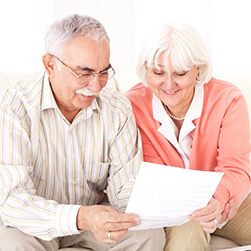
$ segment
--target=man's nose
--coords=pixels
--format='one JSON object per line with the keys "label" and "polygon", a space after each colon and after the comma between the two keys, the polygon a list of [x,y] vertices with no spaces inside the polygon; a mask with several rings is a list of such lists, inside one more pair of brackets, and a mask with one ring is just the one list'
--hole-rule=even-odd
{"label": "man's nose", "polygon": [[94,74],[92,78],[90,82],[89,80],[88,87],[88,88],[94,92],[98,92],[97,93],[101,91],[105,85],[102,83],[101,82],[99,79],[99,75],[98,74]]}

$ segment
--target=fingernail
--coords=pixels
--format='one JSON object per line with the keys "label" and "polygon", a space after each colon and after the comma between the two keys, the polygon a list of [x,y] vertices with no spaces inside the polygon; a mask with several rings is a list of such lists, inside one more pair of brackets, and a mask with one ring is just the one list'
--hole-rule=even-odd
{"label": "fingernail", "polygon": [[137,218],[134,218],[134,222],[138,225],[142,222],[141,221],[139,217],[135,217]]}
{"label": "fingernail", "polygon": [[140,220],[136,222],[136,225],[140,225],[141,224],[141,220]]}

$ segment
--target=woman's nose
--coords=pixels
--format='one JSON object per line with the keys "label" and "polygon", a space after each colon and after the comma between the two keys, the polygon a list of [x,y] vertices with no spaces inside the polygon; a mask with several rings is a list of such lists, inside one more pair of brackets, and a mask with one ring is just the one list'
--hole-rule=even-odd
{"label": "woman's nose", "polygon": [[175,81],[172,75],[166,75],[164,79],[163,78],[163,83],[167,89],[172,89],[175,85]]}

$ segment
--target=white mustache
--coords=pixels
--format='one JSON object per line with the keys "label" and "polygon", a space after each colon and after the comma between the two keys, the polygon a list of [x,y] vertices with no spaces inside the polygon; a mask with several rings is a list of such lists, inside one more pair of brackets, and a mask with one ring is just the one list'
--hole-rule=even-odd
{"label": "white mustache", "polygon": [[81,94],[85,96],[95,96],[99,94],[99,92],[95,92],[85,87],[83,87],[83,88],[76,91],[77,94]]}

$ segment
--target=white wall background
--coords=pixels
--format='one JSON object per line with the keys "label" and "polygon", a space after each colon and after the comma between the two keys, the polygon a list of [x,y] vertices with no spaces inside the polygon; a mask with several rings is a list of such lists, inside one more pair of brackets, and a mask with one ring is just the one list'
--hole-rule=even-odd
{"label": "white wall background", "polygon": [[137,56],[143,39],[148,32],[159,24],[176,21],[189,23],[197,28],[211,51],[213,59],[215,76],[228,76],[232,75],[239,76],[251,75],[251,29],[250,0],[144,0],[21,0],[1,0],[0,7],[0,29],[1,33],[0,46],[0,72],[36,72],[42,69],[41,57],[43,53],[43,40],[46,29],[54,20],[73,13],[86,14],[95,17],[104,24],[111,38],[111,62],[117,72],[117,76],[130,85],[135,84],[130,82],[135,80],[134,69]]}

